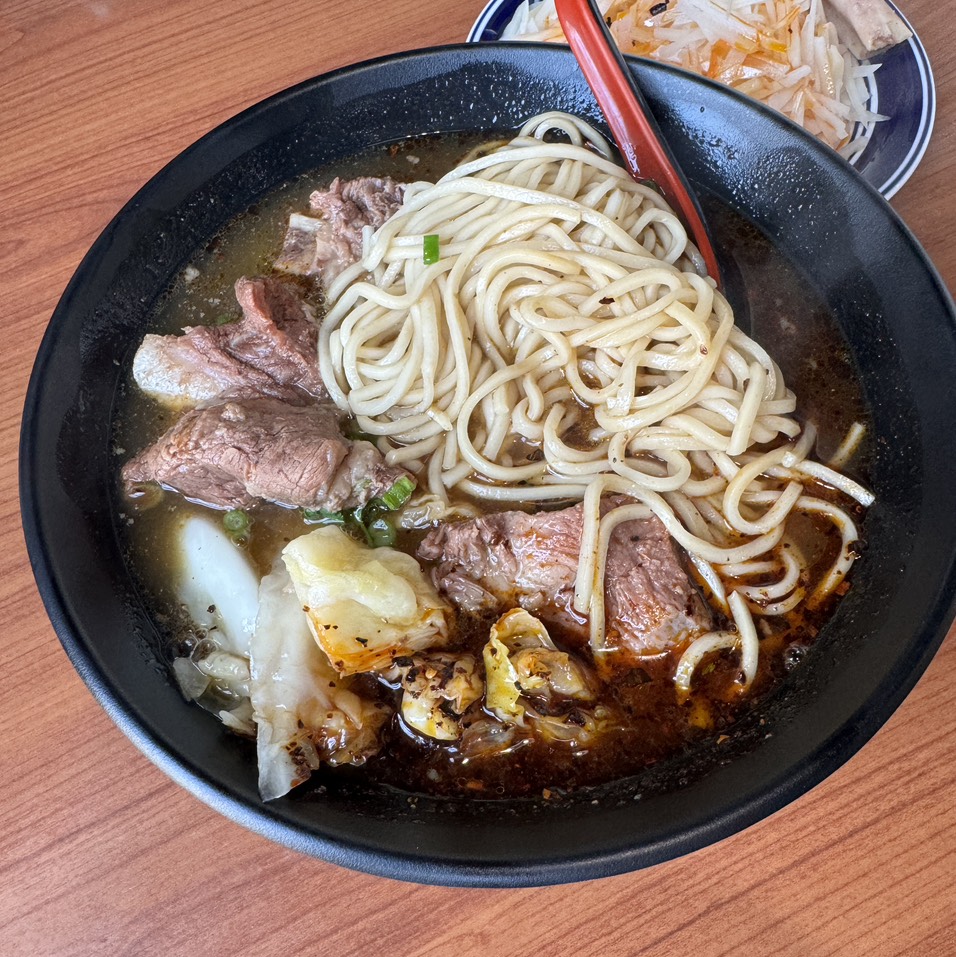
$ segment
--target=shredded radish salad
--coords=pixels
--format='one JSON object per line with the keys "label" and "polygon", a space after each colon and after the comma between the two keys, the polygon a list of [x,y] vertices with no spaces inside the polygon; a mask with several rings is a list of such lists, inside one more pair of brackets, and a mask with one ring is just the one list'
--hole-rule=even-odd
{"label": "shredded radish salad", "polygon": [[[826,19],[821,0],[600,0],[598,5],[610,24],[611,33],[622,51],[675,65],[721,82],[783,113],[850,160],[864,150],[875,122],[886,118],[867,109],[873,77],[878,65],[858,61],[840,40],[835,27]],[[502,34],[502,39],[565,42],[552,0],[523,0]]]}

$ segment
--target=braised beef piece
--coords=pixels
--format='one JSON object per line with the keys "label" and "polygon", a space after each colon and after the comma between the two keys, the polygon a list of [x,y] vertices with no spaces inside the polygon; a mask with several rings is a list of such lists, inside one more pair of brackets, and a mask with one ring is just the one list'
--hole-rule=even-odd
{"label": "braised beef piece", "polygon": [[147,482],[157,482],[197,502],[217,508],[250,507],[258,498],[291,507],[322,508],[333,511],[356,507],[386,492],[399,478],[409,475],[404,469],[388,466],[379,452],[367,441],[352,442],[341,435],[337,411],[329,402],[297,407],[271,397],[230,401],[215,406],[187,411],[157,442],[126,463],[121,476],[128,489]]}
{"label": "braised beef piece", "polygon": [[[583,507],[579,505],[559,511],[530,514],[516,511],[493,514],[471,520],[440,525],[426,536],[417,551],[420,558],[437,563],[432,572],[437,587],[458,607],[467,611],[498,610],[520,605],[560,631],[563,637],[587,641],[588,623],[572,606],[583,526]],[[682,565],[676,546],[657,518],[624,522],[616,528],[609,543],[605,579],[607,648],[636,656],[668,651],[690,634],[711,628],[713,618]]]}
{"label": "braised beef piece", "polygon": [[328,190],[312,192],[309,206],[319,216],[313,217],[295,214],[291,217],[282,252],[274,265],[277,269],[298,275],[319,277],[327,285],[334,277],[361,258],[363,227],[378,228],[401,206],[405,186],[389,178],[360,177],[352,180],[334,179]]}
{"label": "braised beef piece", "polygon": [[240,278],[234,289],[243,314],[240,320],[222,325],[188,327],[183,335],[146,335],[134,359],[133,370],[137,385],[156,398],[195,404],[228,397],[275,396],[296,403],[327,395],[319,375],[316,350],[317,331],[314,319],[294,289],[273,278]]}

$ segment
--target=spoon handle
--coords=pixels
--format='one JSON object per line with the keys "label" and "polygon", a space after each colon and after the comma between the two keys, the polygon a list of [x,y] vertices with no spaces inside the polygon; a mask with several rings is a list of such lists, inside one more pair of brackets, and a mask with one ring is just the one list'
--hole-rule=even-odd
{"label": "spoon handle", "polygon": [[556,10],[566,38],[603,113],[629,172],[636,181],[650,180],[657,184],[683,220],[700,252],[709,274],[720,288],[721,278],[716,256],[699,204],[662,134],[633,76],[616,45],[594,0],[556,0]]}

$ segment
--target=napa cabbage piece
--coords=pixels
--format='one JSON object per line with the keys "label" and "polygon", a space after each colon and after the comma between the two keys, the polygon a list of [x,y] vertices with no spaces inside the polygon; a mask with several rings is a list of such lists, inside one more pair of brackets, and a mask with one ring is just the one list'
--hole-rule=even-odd
{"label": "napa cabbage piece", "polygon": [[259,577],[248,557],[230,538],[219,522],[194,514],[181,523],[174,538],[173,553],[173,586],[176,597],[194,623],[199,640],[189,655],[173,659],[172,670],[183,695],[215,713],[223,723],[240,734],[254,737],[255,731],[249,699],[249,644],[254,629],[258,606]]}
{"label": "napa cabbage piece", "polygon": [[391,712],[386,705],[364,699],[349,688],[349,679],[340,678],[315,640],[289,573],[281,560],[262,581],[259,591],[259,614],[251,645],[250,695],[256,728],[260,794],[264,800],[274,800],[308,779],[324,760],[331,765],[363,763],[380,748],[380,732]]}
{"label": "napa cabbage piece", "polygon": [[409,727],[421,734],[439,740],[457,740],[461,734],[461,718],[465,711],[483,695],[485,686],[477,670],[477,661],[473,655],[433,652],[397,660],[382,676],[387,680],[397,683],[403,690],[401,705],[402,718]]}
{"label": "napa cabbage piece", "polygon": [[337,526],[321,527],[290,542],[281,554],[315,639],[341,676],[387,668],[398,658],[446,644],[451,607],[440,597],[414,558],[389,547],[370,548],[352,539]]}
{"label": "napa cabbage piece", "polygon": [[595,679],[585,664],[557,648],[542,622],[523,609],[514,609],[501,617],[492,627],[483,654],[486,673],[485,715],[469,722],[463,730],[458,751],[467,759],[504,754],[526,745],[533,739],[566,745],[575,750],[583,750],[616,725],[614,716],[605,706],[595,703]]}
{"label": "napa cabbage piece", "polygon": [[214,641],[220,650],[242,657],[248,657],[250,640],[254,630],[258,607],[259,577],[246,553],[235,544],[218,521],[201,515],[190,515],[183,522],[175,538],[173,561],[175,593],[194,623]]}
{"label": "napa cabbage piece", "polygon": [[584,665],[556,647],[542,622],[522,608],[507,611],[493,626],[483,652],[486,674],[486,707],[502,721],[523,724],[526,713],[538,717],[536,712],[531,712],[521,700],[522,696],[534,696],[549,705],[554,698],[588,702],[594,699],[593,679]]}
{"label": "napa cabbage piece", "polygon": [[510,659],[508,647],[493,635],[482,650],[486,673],[486,707],[500,720],[507,723],[522,723],[525,708],[520,702],[522,692],[518,680],[518,674]]}

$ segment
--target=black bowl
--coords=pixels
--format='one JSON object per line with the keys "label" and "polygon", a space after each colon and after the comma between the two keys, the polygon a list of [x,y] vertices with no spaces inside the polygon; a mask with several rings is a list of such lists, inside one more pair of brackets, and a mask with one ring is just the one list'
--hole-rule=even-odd
{"label": "black bowl", "polygon": [[832,153],[786,121],[718,86],[664,66],[634,61],[633,68],[676,154],[697,187],[758,225],[801,270],[834,312],[857,367],[876,435],[871,480],[877,499],[866,520],[867,549],[854,571],[854,586],[786,687],[741,722],[730,743],[704,749],[639,777],[561,801],[468,802],[431,800],[364,785],[351,774],[327,774],[323,784],[264,805],[257,795],[254,755],[207,714],[183,701],[164,664],[158,635],[123,558],[111,466],[111,416],[124,369],[157,301],[194,253],[234,217],[277,185],[338,158],[413,134],[514,126],[544,109],[564,109],[599,122],[598,110],[567,49],[493,44],[422,51],[359,65],[302,84],[253,107],[203,138],[153,178],[115,218],[83,261],[52,318],[34,368],[22,425],[21,492],[25,534],[43,600],[72,663],[117,724],[147,756],[208,804],[242,824],[291,847],[349,867],[403,879],[458,885],[515,886],[579,880],[636,869],[691,851],[738,831],[800,796],[853,755],[895,710],[928,664],[951,622],[954,597],[956,393],[946,386],[956,365],[953,304],[916,241],[878,194]]}

